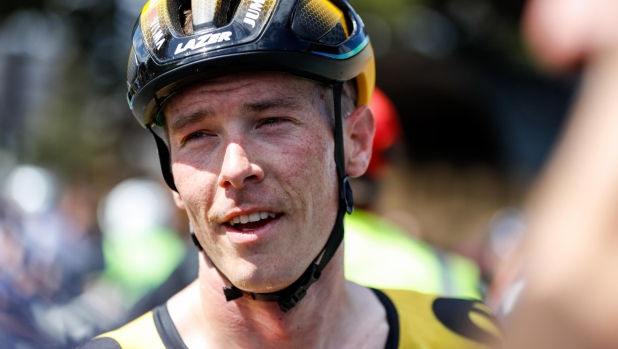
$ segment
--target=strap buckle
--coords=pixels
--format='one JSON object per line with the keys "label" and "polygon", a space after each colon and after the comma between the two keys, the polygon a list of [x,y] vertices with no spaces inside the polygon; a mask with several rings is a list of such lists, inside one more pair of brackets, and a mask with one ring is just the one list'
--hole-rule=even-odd
{"label": "strap buckle", "polygon": [[232,285],[232,286],[227,287],[223,287],[223,291],[227,302],[240,298],[244,296],[244,294],[241,290],[236,287]]}
{"label": "strap buckle", "polygon": [[226,299],[227,302],[232,301],[243,297],[251,300],[255,300],[257,299],[256,294],[249,292],[243,291],[233,285],[228,287],[223,287],[223,291],[225,295]]}
{"label": "strap buckle", "polygon": [[343,207],[348,214],[351,214],[354,210],[354,203],[353,194],[349,178],[350,177],[346,176],[341,180],[340,191],[340,202]]}
{"label": "strap buckle", "polygon": [[285,313],[286,313],[292,308],[301,300],[306,296],[308,288],[321,277],[321,272],[317,270],[317,263],[312,263],[309,269],[303,274],[299,280],[299,284],[295,289],[293,293],[286,295],[280,295],[278,301],[279,308]]}

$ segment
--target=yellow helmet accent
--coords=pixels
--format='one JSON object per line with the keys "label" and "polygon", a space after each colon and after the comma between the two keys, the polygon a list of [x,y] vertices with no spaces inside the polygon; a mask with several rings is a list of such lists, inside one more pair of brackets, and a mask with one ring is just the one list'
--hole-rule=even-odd
{"label": "yellow helmet accent", "polygon": [[[358,94],[357,106],[369,105],[372,97],[375,86],[376,75],[375,68],[375,58],[372,54],[369,62],[363,72],[358,75],[356,79]],[[370,43],[367,48],[373,50]]]}

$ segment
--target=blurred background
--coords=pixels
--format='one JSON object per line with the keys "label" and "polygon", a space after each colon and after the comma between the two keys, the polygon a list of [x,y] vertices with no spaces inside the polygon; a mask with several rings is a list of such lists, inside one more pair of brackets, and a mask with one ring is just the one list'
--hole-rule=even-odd
{"label": "blurred background", "polygon": [[[0,2],[0,348],[71,348],[93,336],[118,326],[153,305],[148,296],[164,302],[161,284],[184,284],[195,274],[195,254],[187,241],[188,229],[185,214],[177,210],[161,177],[155,144],[134,119],[126,103],[126,67],[132,27],[145,1],[141,0],[26,0]],[[377,55],[377,85],[391,101],[399,121],[390,134],[394,140],[378,150],[381,162],[373,175],[354,181],[359,205],[397,227],[408,239],[429,247],[441,262],[448,255],[472,263],[475,273],[471,278],[481,298],[502,260],[512,252],[527,222],[520,206],[557,137],[579,76],[548,76],[535,66],[521,39],[520,21],[524,0],[352,0],[352,4],[364,20]],[[445,288],[430,291],[459,295]]]}

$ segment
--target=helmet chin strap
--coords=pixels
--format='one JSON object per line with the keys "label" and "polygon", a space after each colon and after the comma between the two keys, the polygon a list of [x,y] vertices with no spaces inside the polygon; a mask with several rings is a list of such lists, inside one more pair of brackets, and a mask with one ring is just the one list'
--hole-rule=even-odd
{"label": "helmet chin strap", "polygon": [[[348,177],[345,173],[345,161],[343,135],[343,122],[341,110],[341,100],[343,88],[343,82],[337,82],[332,85],[334,101],[335,125],[334,135],[335,141],[334,154],[339,186],[339,205],[336,220],[326,244],[302,275],[290,285],[280,291],[269,293],[255,293],[244,291],[233,285],[229,280],[212,261],[209,257],[205,254],[220,275],[229,282],[230,286],[222,288],[227,301],[235,300],[243,297],[254,300],[277,302],[280,309],[285,313],[294,307],[299,301],[305,297],[310,286],[320,278],[322,272],[337,251],[343,240],[344,233],[343,218],[346,213],[351,214],[354,209],[352,190]],[[156,140],[163,176],[167,185],[173,190],[177,192],[171,171],[169,151],[165,143],[149,126],[148,129]],[[191,238],[198,250],[204,251],[196,237],[191,226]]]}

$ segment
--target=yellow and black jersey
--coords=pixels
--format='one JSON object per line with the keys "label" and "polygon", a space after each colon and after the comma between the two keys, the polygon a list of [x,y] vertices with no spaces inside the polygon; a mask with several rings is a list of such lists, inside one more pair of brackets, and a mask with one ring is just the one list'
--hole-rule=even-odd
{"label": "yellow and black jersey", "polygon": [[497,320],[486,305],[477,300],[446,298],[434,295],[402,290],[374,290],[387,312],[387,317],[390,329],[385,349],[406,349],[463,348],[467,349],[478,348],[502,348],[502,341],[501,332]]}
{"label": "yellow and black jersey", "polygon": [[[385,349],[474,348],[496,348],[501,346],[502,342],[499,328],[494,317],[486,306],[480,301],[445,298],[411,291],[373,290],[386,310],[388,323],[390,328]],[[79,349],[188,349],[179,336],[165,304],[154,309],[120,329],[104,334],[82,345]]]}

